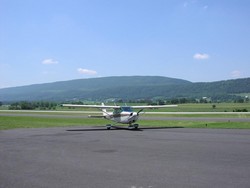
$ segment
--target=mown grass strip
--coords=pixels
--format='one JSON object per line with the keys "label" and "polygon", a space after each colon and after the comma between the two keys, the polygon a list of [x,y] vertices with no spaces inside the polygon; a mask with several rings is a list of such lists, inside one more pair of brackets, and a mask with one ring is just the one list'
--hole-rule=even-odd
{"label": "mown grass strip", "polygon": [[[59,117],[61,118],[47,117],[35,117],[5,116],[0,116],[0,130],[14,129],[21,128],[38,128],[59,127],[82,126],[96,126],[101,125],[105,126],[108,123],[110,123],[110,121],[104,119],[100,119],[92,118],[91,119],[85,118],[65,118]],[[139,123],[141,127],[152,127],[150,128],[159,127],[169,127],[192,128],[212,128],[233,129],[250,129],[250,122],[218,122],[196,121],[181,121],[175,120],[171,121],[163,120],[140,120]],[[126,127],[128,125],[123,125]]]}
{"label": "mown grass strip", "polygon": [[56,127],[75,126],[94,125],[100,125],[105,124],[105,120],[103,119],[91,119],[83,118],[85,119],[75,118],[56,118],[30,117],[26,117],[10,116],[12,117],[6,116],[0,116],[0,130],[12,129],[21,128],[37,128]]}

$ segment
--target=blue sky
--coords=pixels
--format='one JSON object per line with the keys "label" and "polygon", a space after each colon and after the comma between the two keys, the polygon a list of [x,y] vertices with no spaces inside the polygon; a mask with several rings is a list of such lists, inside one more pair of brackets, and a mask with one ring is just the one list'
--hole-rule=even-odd
{"label": "blue sky", "polygon": [[119,0],[0,0],[0,88],[84,78],[114,76],[151,75],[179,78],[195,82],[205,82],[250,77],[250,1],[244,0]]}

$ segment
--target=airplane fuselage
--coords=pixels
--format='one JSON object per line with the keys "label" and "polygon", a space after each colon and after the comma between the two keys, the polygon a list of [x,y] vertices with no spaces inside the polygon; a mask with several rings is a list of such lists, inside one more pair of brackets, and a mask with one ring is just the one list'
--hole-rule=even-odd
{"label": "airplane fuselage", "polygon": [[131,112],[123,111],[120,113],[116,113],[118,114],[111,112],[112,113],[108,113],[103,117],[106,119],[108,119],[118,123],[126,124],[130,124],[134,123],[138,120],[139,116],[136,112]]}

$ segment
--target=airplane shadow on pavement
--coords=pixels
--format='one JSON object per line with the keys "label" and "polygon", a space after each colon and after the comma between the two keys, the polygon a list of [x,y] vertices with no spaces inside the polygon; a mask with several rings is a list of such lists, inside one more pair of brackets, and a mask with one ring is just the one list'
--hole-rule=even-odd
{"label": "airplane shadow on pavement", "polygon": [[143,127],[135,129],[135,128],[122,127],[118,126],[111,126],[113,127],[109,130],[105,127],[99,127],[99,126],[96,128],[86,128],[82,129],[84,128],[78,129],[69,129],[65,131],[87,131],[85,132],[91,131],[111,131],[120,130],[133,131],[137,131],[152,130],[169,129],[183,128],[185,127],[180,126],[164,127]]}

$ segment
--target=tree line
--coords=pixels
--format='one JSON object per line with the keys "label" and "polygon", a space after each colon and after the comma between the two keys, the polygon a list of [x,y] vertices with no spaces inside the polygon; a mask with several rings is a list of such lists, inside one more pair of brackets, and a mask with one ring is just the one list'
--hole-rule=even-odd
{"label": "tree line", "polygon": [[34,102],[23,101],[19,102],[16,102],[12,103],[9,107],[10,110],[36,110],[34,109],[43,110],[55,110],[58,104],[54,102],[48,102],[44,101]]}
{"label": "tree line", "polygon": [[[158,105],[175,104],[196,103],[204,103],[225,102],[221,100],[214,100],[211,98],[207,98],[203,97],[198,99],[192,98],[178,98],[166,99],[159,97],[161,98],[149,99],[129,99],[131,100],[125,99],[119,99],[105,100],[101,100],[107,103],[113,102],[118,103],[143,103],[149,105]],[[11,110],[54,110],[59,106],[62,104],[60,102],[38,101],[21,101],[19,102],[14,102],[10,104],[8,108]],[[247,103],[249,102],[249,98],[245,98],[237,96],[234,100],[229,102],[240,103]],[[68,103],[79,104],[88,104],[88,102],[86,103],[80,100],[78,101],[68,101]],[[1,107],[4,103],[0,101],[0,105]]]}

